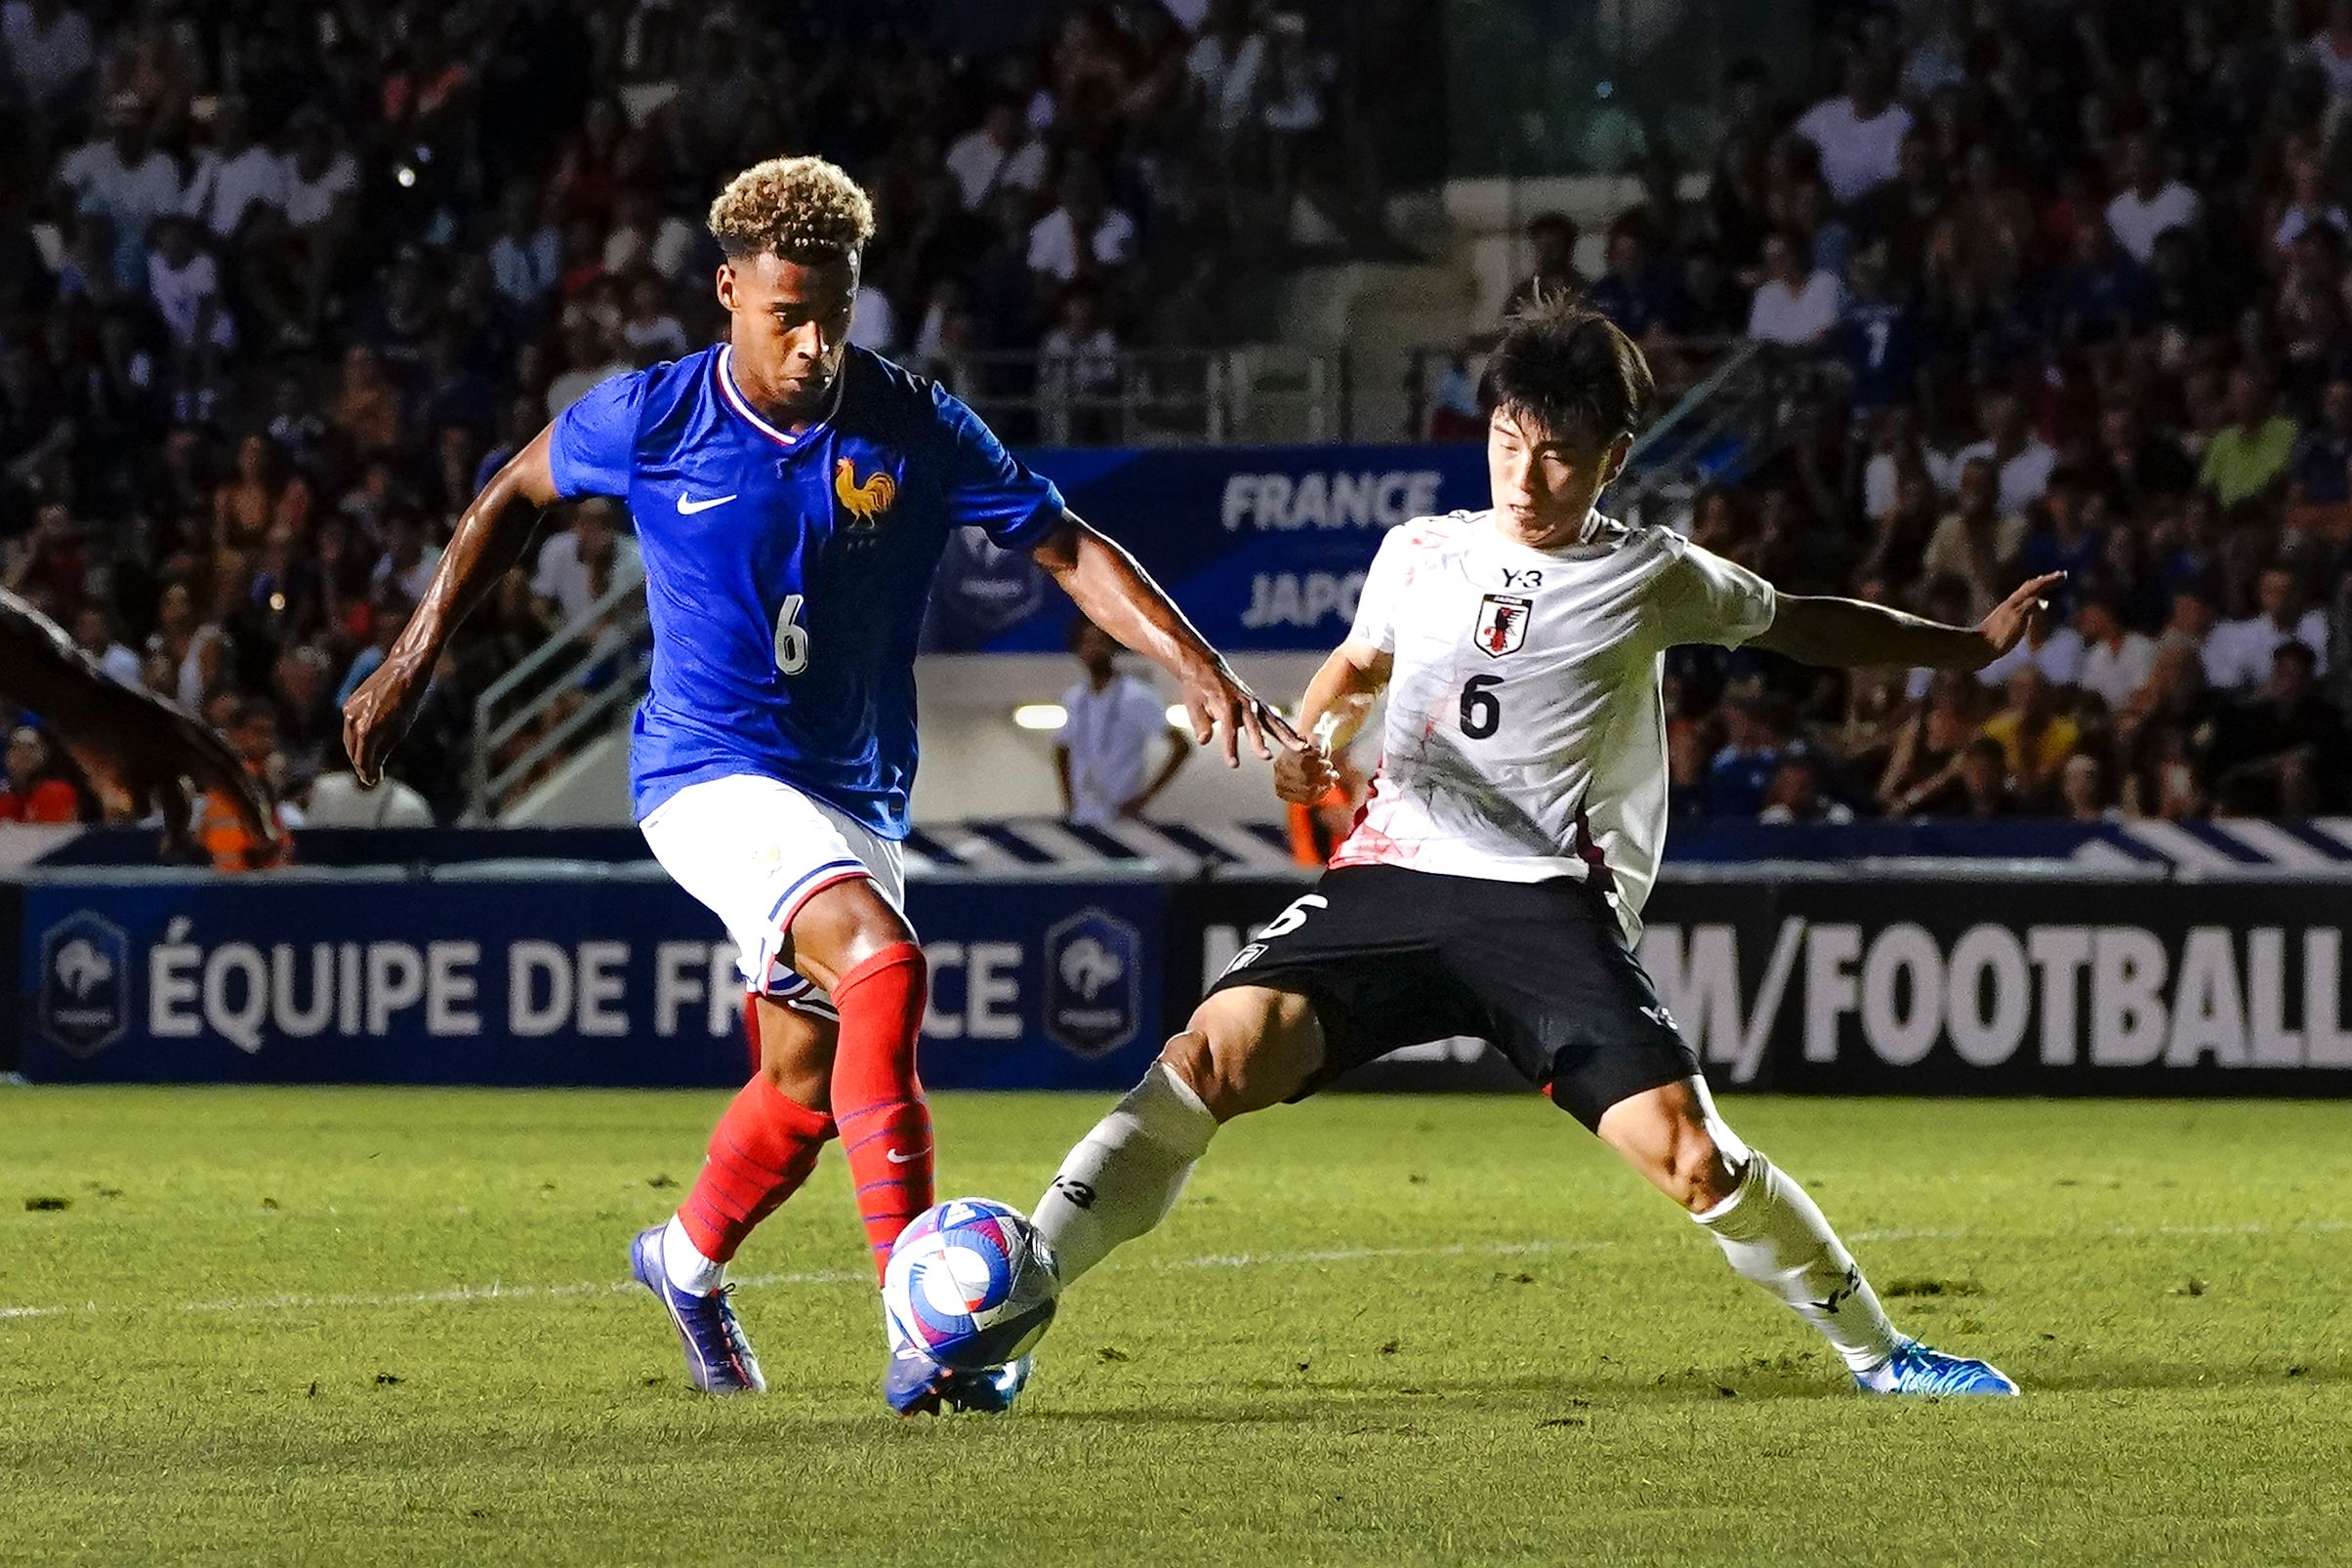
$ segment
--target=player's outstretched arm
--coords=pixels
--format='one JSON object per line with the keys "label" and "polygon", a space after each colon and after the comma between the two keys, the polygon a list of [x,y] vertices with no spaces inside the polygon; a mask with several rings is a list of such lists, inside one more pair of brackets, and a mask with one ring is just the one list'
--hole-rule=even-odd
{"label": "player's outstretched arm", "polygon": [[276,838],[269,811],[256,784],[227,741],[197,719],[150,692],[116,682],[73,643],[64,631],[19,597],[0,589],[0,693],[35,712],[82,765],[109,782],[142,808],[161,810],[167,842],[177,848],[187,843],[190,816],[187,781],[220,794],[237,812],[249,832],[266,843]]}
{"label": "player's outstretched arm", "polygon": [[2027,581],[1973,628],[1950,626],[1880,605],[1840,598],[1780,596],[1771,627],[1751,640],[1750,644],[1807,664],[1839,667],[1881,665],[1973,672],[2008,652],[2026,634],[2035,616],[2047,609],[2043,596],[2065,576],[2054,572]]}
{"label": "player's outstretched arm", "polygon": [[345,707],[344,739],[359,782],[367,787],[379,783],[385,760],[409,725],[450,634],[519,559],[545,509],[558,498],[550,464],[551,428],[545,429],[497,473],[461,517],[427,591],[382,666],[356,689]]}
{"label": "player's outstretched arm", "polygon": [[1278,797],[1290,804],[1314,805],[1341,781],[1333,757],[1350,744],[1363,727],[1379,695],[1390,681],[1393,656],[1367,640],[1351,637],[1331,653],[1309,683],[1300,708],[1299,724],[1312,736],[1309,747],[1275,759],[1275,784]]}
{"label": "player's outstretched arm", "polygon": [[1273,758],[1268,735],[1288,750],[1303,750],[1305,745],[1296,730],[1248,687],[1129,553],[1074,515],[1065,512],[1061,525],[1030,554],[1094,623],[1127,647],[1151,659],[1178,681],[1197,743],[1208,746],[1221,735],[1228,766],[1239,766],[1239,737],[1246,731],[1260,758]]}

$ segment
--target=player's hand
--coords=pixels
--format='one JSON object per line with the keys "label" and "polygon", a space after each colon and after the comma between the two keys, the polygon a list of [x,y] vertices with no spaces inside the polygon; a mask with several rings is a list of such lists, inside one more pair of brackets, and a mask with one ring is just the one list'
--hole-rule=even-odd
{"label": "player's hand", "polygon": [[1303,751],[1308,745],[1293,726],[1259,697],[1222,660],[1206,660],[1182,674],[1184,703],[1196,742],[1207,747],[1220,737],[1228,767],[1239,767],[1240,736],[1246,731],[1258,756],[1270,762],[1276,754],[1266,738],[1270,735],[1289,752]]}
{"label": "player's hand", "polygon": [[2032,579],[2021,586],[1982,620],[1975,629],[1985,647],[1976,667],[1981,668],[2009,651],[2025,635],[2038,617],[2047,612],[2046,592],[2065,579],[2065,572],[2051,572]]}
{"label": "player's hand", "polygon": [[393,653],[364,681],[345,704],[344,743],[355,775],[362,787],[372,788],[381,781],[385,761],[409,727],[428,686],[433,660],[420,660]]}
{"label": "player's hand", "polygon": [[1277,797],[1292,805],[1315,805],[1341,783],[1341,776],[1328,750],[1318,745],[1308,745],[1296,750],[1287,749],[1274,759],[1274,780]]}

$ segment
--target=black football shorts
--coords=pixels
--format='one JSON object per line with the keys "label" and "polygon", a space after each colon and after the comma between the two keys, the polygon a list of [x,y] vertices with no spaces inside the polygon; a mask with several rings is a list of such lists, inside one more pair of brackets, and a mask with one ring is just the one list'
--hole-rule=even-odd
{"label": "black football shorts", "polygon": [[1387,865],[1333,869],[1238,954],[1210,992],[1254,985],[1301,995],[1314,1005],[1327,1041],[1324,1066],[1298,1098],[1396,1049],[1456,1036],[1485,1038],[1562,1108],[1592,1129],[1607,1108],[1630,1095],[1700,1074],[1699,1058],[1678,1033],[1598,892],[1576,877],[1520,883],[1430,874]]}

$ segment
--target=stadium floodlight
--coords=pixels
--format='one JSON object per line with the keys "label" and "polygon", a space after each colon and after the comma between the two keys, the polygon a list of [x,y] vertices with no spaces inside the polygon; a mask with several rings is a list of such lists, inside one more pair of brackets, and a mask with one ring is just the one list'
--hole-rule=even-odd
{"label": "stadium floodlight", "polygon": [[1017,706],[1012,713],[1012,722],[1016,726],[1025,730],[1048,731],[1060,729],[1068,718],[1065,709],[1058,703],[1031,703]]}

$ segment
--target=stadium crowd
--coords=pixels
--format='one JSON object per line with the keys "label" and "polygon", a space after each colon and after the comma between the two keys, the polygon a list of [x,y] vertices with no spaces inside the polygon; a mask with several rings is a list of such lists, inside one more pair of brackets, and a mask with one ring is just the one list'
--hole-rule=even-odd
{"label": "stadium crowd", "polygon": [[2028,574],[2066,570],[2047,636],[1971,680],[1822,678],[1755,657],[1677,653],[1671,763],[1684,811],[1816,821],[1854,814],[2298,815],[2352,809],[2344,681],[2352,514],[2352,4],[2244,6],[2209,0],[2060,5],[1958,0],[1911,8],[1917,26],[1880,5],[1826,7],[1821,90],[1809,96],[1747,61],[1727,74],[1721,136],[1700,197],[1663,161],[1642,170],[1642,198],[1608,227],[1597,276],[1578,273],[1576,225],[1555,213],[1530,225],[1534,286],[1574,289],[1648,347],[1670,375],[1697,339],[1749,338],[1764,344],[1774,391],[1764,432],[1676,525],[1791,590],[1851,594],[1966,622]]}
{"label": "stadium crowd", "polygon": [[[481,481],[551,416],[609,373],[687,351],[718,332],[703,206],[735,170],[783,148],[822,152],[862,179],[882,215],[852,339],[940,374],[970,394],[996,351],[1031,356],[1016,388],[1083,388],[1117,351],[1180,319],[1186,344],[1215,340],[1238,257],[1264,242],[1321,153],[1332,67],[1301,16],[1243,0],[1130,0],[1005,9],[1004,16],[899,0],[805,0],[792,7],[500,0],[466,7],[246,0],[8,0],[0,9],[0,581],[56,617],[111,671],[176,695],[228,732],[298,816],[310,782],[339,766],[339,700],[372,670],[430,577],[442,540]],[[463,808],[474,694],[610,587],[630,549],[626,528],[586,508],[473,620],[394,767],[443,821]],[[0,819],[93,817],[105,809],[35,727],[12,728]],[[224,864],[255,848],[224,838]]]}

